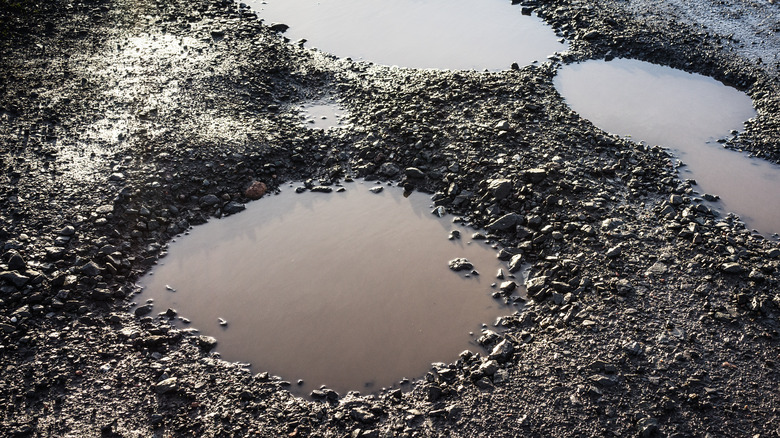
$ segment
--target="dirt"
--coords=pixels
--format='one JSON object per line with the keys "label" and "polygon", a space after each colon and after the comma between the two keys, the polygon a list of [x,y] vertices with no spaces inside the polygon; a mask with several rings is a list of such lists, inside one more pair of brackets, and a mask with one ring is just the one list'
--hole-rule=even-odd
{"label": "dirt", "polygon": [[[567,108],[551,83],[558,63],[602,57],[631,57],[709,75],[749,93],[759,114],[727,146],[780,162],[777,23],[779,4],[760,1],[669,3],[602,1],[531,1],[517,6],[534,10],[571,42],[571,51],[546,63],[491,73],[395,69],[343,60],[293,45],[233,2],[127,0],[30,2],[1,0],[0,5],[0,137],[2,141],[0,309],[0,395],[1,429],[9,436],[646,436],[780,436],[778,375],[780,250],[777,243],[750,232],[735,216],[715,217],[688,181],[680,181],[664,148],[641,146],[602,132]],[[263,182],[271,192],[287,181],[313,179],[325,185],[352,175],[386,181],[434,194],[436,204],[480,226],[493,225],[490,237],[532,264],[526,309],[499,322],[507,331],[481,337],[486,349],[464,353],[456,363],[435,365],[406,392],[393,389],[375,394],[338,394],[324,389],[311,402],[289,394],[287,382],[244,364],[221,361],[211,338],[171,327],[164,311],[136,301],[134,282],[162,256],[170,239],[207,220],[240,210],[254,181]],[[294,108],[321,95],[334,95],[352,117],[341,130],[307,130]],[[693,14],[700,7],[714,14]],[[739,36],[724,33],[740,27]]]}

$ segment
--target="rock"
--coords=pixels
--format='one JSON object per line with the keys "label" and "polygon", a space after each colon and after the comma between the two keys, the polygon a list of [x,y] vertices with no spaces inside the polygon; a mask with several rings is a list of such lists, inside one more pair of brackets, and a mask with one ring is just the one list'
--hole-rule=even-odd
{"label": "rock", "polygon": [[723,263],[720,267],[720,268],[724,273],[731,274],[738,274],[743,273],[744,269],[739,263],[733,262],[726,262],[728,263]]}
{"label": "rock", "polygon": [[500,179],[489,182],[488,189],[494,197],[498,200],[502,200],[506,198],[512,193],[513,187],[511,180],[505,179]]}
{"label": "rock", "polygon": [[505,339],[498,344],[494,347],[489,356],[489,360],[495,360],[499,363],[503,363],[510,359],[514,351],[514,346],[511,342]]}
{"label": "rock", "polygon": [[176,377],[172,377],[161,381],[153,385],[155,391],[159,394],[163,394],[177,390],[178,383]]}
{"label": "rock", "polygon": [[24,286],[31,279],[24,275],[23,275],[16,271],[4,271],[0,273],[0,278],[14,285],[15,287],[20,288]]}
{"label": "rock", "polygon": [[511,127],[508,121],[504,120],[499,122],[495,125],[495,129],[505,131],[510,129]]}
{"label": "rock", "polygon": [[267,187],[265,183],[258,181],[253,181],[247,189],[245,190],[244,195],[248,198],[252,200],[256,200],[262,198],[267,192]]}
{"label": "rock", "polygon": [[425,177],[425,173],[421,170],[417,168],[413,167],[410,167],[405,169],[405,174],[408,178],[417,179],[424,179]]}
{"label": "rock", "polygon": [[499,365],[497,361],[493,359],[484,362],[479,366],[478,371],[481,375],[486,376],[491,376],[499,369]]}
{"label": "rock", "polygon": [[597,30],[590,30],[584,34],[582,38],[586,40],[592,40],[600,38],[603,34],[599,31]]}
{"label": "rock", "polygon": [[658,421],[654,418],[648,418],[641,418],[637,423],[639,430],[639,436],[642,438],[651,438],[658,435],[660,431],[659,432]]}
{"label": "rock", "polygon": [[510,260],[508,265],[508,269],[510,273],[513,273],[518,271],[522,268],[523,262],[523,255],[521,254],[515,254]]}
{"label": "rock", "polygon": [[199,347],[206,351],[210,351],[212,349],[217,345],[217,340],[213,337],[204,335],[198,336],[198,343]]}
{"label": "rock", "polygon": [[473,269],[473,264],[468,260],[464,258],[458,258],[450,261],[448,265],[451,270],[456,271],[469,270]]}
{"label": "rock", "polygon": [[377,194],[383,191],[383,187],[381,186],[375,186],[368,190],[371,192]]}
{"label": "rock", "polygon": [[475,384],[478,388],[483,389],[489,389],[493,388],[493,384],[492,383],[487,377],[483,377],[475,382]]}
{"label": "rock", "polygon": [[272,31],[280,33],[282,33],[287,32],[285,31],[289,29],[289,26],[285,24],[281,23],[271,23],[269,27]]}
{"label": "rock", "polygon": [[538,183],[544,180],[547,176],[547,170],[539,168],[529,169],[529,170],[525,171],[525,175],[528,180],[533,183]]}
{"label": "rock", "polygon": [[606,257],[611,258],[615,258],[621,255],[622,253],[622,247],[619,245],[613,247],[608,249],[606,253]]}
{"label": "rock", "polygon": [[75,228],[72,226],[68,225],[58,231],[58,234],[62,236],[73,236],[75,233]]}
{"label": "rock", "polygon": [[675,194],[671,194],[673,195],[670,195],[669,203],[674,206],[680,205],[683,204],[683,200],[682,196]]}
{"label": "rock", "polygon": [[511,228],[517,225],[521,224],[524,219],[523,216],[516,213],[509,213],[499,218],[486,226],[487,230],[492,232],[499,231],[503,231]]}
{"label": "rock", "polygon": [[319,185],[320,186],[315,186],[310,189],[311,192],[324,193],[331,193],[333,190],[333,188],[329,186],[325,186]]}
{"label": "rock", "polygon": [[618,383],[611,378],[600,374],[594,374],[589,379],[599,386],[604,387],[610,387],[614,386]]}
{"label": "rock", "polygon": [[45,248],[46,254],[46,258],[50,260],[59,260],[64,256],[66,249],[61,247],[50,246]]}
{"label": "rock", "polygon": [[114,206],[110,204],[106,204],[106,205],[99,206],[95,211],[98,215],[102,216],[113,213],[114,211]]}
{"label": "rock", "polygon": [[234,214],[242,211],[246,208],[244,204],[239,203],[235,201],[229,201],[222,209],[222,211],[227,214]]}
{"label": "rock", "polygon": [[210,207],[215,205],[219,203],[221,201],[220,200],[216,195],[212,194],[208,194],[200,198],[199,203],[201,206]]}
{"label": "rock", "polygon": [[150,303],[142,306],[137,307],[134,312],[135,316],[137,317],[141,317],[148,314],[152,312],[153,306],[154,305]]}
{"label": "rock", "polygon": [[356,421],[367,424],[373,423],[379,420],[379,417],[374,414],[368,410],[363,408],[355,408],[350,411],[350,417]]}
{"label": "rock", "polygon": [[84,265],[79,268],[79,272],[83,274],[90,277],[94,277],[101,274],[102,270],[94,261],[90,261]]}
{"label": "rock", "polygon": [[400,168],[395,164],[390,162],[386,162],[381,165],[378,171],[379,174],[388,177],[392,177],[396,175],[400,172]]}
{"label": "rock", "polygon": [[513,281],[505,281],[500,284],[499,289],[503,292],[507,294],[509,294],[514,291],[517,287],[517,283]]}
{"label": "rock", "polygon": [[10,256],[8,263],[8,270],[13,271],[25,272],[27,268],[27,264],[20,254],[13,252]]}
{"label": "rock", "polygon": [[628,354],[636,356],[640,354],[642,351],[641,343],[640,345],[639,342],[633,341],[629,341],[623,344],[623,348]]}
{"label": "rock", "polygon": [[526,289],[529,295],[535,295],[543,289],[546,285],[548,278],[547,276],[538,276],[540,277],[535,277],[526,281]]}

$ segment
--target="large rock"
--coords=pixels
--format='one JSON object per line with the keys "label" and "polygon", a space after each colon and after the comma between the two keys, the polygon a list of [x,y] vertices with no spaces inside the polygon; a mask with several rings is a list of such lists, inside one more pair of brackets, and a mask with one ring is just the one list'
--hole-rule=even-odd
{"label": "large rock", "polygon": [[246,208],[244,204],[239,203],[235,201],[229,201],[222,209],[222,211],[227,214],[234,214],[242,211]]}
{"label": "large rock", "polygon": [[176,377],[172,377],[161,381],[153,385],[155,390],[158,394],[162,394],[175,391],[178,386],[178,382]]}
{"label": "large rock", "polygon": [[508,267],[509,272],[512,273],[516,272],[522,268],[523,260],[523,256],[521,252],[520,254],[516,254],[510,259]]}
{"label": "large rock", "polygon": [[511,358],[514,351],[514,345],[508,340],[505,339],[495,346],[489,356],[489,360],[495,360],[501,363],[505,362]]}
{"label": "large rock", "polygon": [[529,295],[534,295],[542,290],[546,285],[548,280],[548,276],[540,276],[536,277],[526,280],[526,289]]}
{"label": "large rock", "polygon": [[516,213],[509,213],[497,219],[491,223],[486,226],[487,230],[493,232],[498,231],[502,231],[507,230],[514,227],[519,224],[521,224],[524,219],[523,216]]}
{"label": "large rock", "polygon": [[507,198],[511,194],[513,187],[512,182],[507,179],[497,179],[499,180],[494,180],[488,185],[488,189],[491,193],[497,200],[501,200]]}
{"label": "large rock", "polygon": [[417,179],[421,179],[425,178],[425,173],[421,170],[417,168],[411,167],[405,169],[405,174],[408,178]]}
{"label": "large rock", "polygon": [[201,206],[209,207],[217,204],[221,201],[220,200],[216,195],[212,194],[209,194],[202,197],[201,197],[199,202]]}
{"label": "large rock", "polygon": [[27,264],[21,255],[15,252],[10,255],[8,262],[8,270],[14,271],[25,272],[27,268]]}
{"label": "large rock", "polygon": [[535,169],[530,169],[525,172],[526,177],[530,182],[534,183],[538,183],[544,180],[547,175],[547,170],[539,168],[533,168]]}
{"label": "large rock", "polygon": [[258,181],[253,181],[250,185],[245,191],[244,195],[248,198],[254,200],[260,199],[262,197],[267,193],[267,187],[265,183]]}
{"label": "large rock", "polygon": [[379,174],[388,177],[392,177],[396,175],[400,172],[400,168],[395,164],[390,162],[387,162],[382,164],[378,170]]}
{"label": "large rock", "polygon": [[468,259],[462,258],[457,258],[449,261],[449,268],[454,271],[458,271],[467,270],[473,269],[473,265]]}
{"label": "large rock", "polygon": [[12,284],[16,287],[19,288],[25,285],[31,279],[24,275],[23,275],[16,271],[5,271],[0,273],[0,278]]}
{"label": "large rock", "polygon": [[743,273],[744,269],[739,263],[733,262],[729,262],[727,263],[723,263],[721,266],[721,270],[726,273],[731,274],[738,274]]}

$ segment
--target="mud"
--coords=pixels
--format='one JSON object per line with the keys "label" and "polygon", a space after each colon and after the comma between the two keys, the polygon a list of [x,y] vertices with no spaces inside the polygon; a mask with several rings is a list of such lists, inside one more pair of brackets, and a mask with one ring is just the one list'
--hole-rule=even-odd
{"label": "mud", "polygon": [[[707,436],[778,436],[778,426],[778,243],[749,231],[734,216],[715,216],[677,173],[668,152],[604,133],[569,109],[552,85],[557,63],[616,56],[640,59],[711,76],[750,94],[759,115],[726,146],[778,162],[778,66],[770,56],[754,59],[755,46],[708,23],[704,14],[690,20],[685,4],[660,8],[648,2],[525,1],[518,6],[535,11],[572,44],[569,52],[541,65],[490,73],[400,70],[354,62],[291,45],[247,10],[231,2],[126,0],[69,2],[0,2],[0,133],[2,154],[0,238],[4,246],[0,271],[1,428],[9,436]],[[519,251],[530,267],[527,308],[499,322],[506,332],[481,338],[482,345],[449,364],[438,363],[409,390],[359,395],[323,391],[314,402],[293,396],[279,378],[215,356],[213,339],[171,326],[132,308],[136,280],[154,265],[167,242],[194,226],[230,213],[261,194],[292,180],[342,181],[347,175],[392,181],[435,196],[437,205],[489,230],[489,237]],[[713,18],[734,28],[774,10],[756,29],[755,39],[773,45],[779,6],[776,2],[691,2],[725,14]],[[338,130],[311,130],[300,124],[299,106],[321,95],[334,95],[349,114],[349,126]]]}

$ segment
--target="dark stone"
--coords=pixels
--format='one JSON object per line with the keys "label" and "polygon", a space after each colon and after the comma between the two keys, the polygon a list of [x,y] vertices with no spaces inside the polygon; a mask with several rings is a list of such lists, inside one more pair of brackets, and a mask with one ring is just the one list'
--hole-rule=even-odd
{"label": "dark stone", "polygon": [[222,209],[222,211],[227,214],[234,214],[242,211],[246,208],[244,204],[239,203],[235,201],[229,201]]}
{"label": "dark stone", "polygon": [[468,260],[464,258],[457,258],[449,261],[449,268],[454,271],[458,271],[467,270],[473,269],[473,264]]}
{"label": "dark stone", "polygon": [[509,213],[499,218],[493,222],[487,225],[487,231],[503,231],[511,228],[522,223],[524,219],[523,216],[516,213]]}

